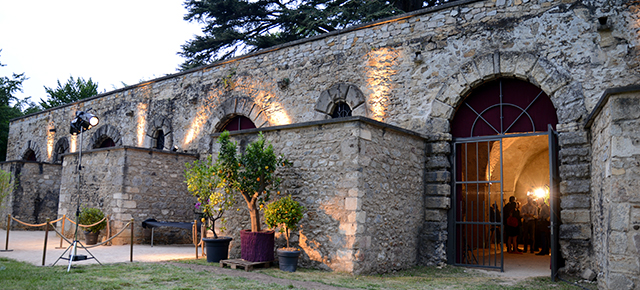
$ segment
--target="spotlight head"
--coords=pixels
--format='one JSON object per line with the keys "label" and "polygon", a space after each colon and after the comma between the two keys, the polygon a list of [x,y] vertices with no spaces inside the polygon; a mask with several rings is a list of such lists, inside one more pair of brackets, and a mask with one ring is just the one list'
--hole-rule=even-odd
{"label": "spotlight head", "polygon": [[93,114],[88,112],[88,109],[87,112],[79,111],[76,112],[76,116],[71,122],[70,133],[75,134],[83,132],[90,129],[95,126],[99,123],[99,119]]}

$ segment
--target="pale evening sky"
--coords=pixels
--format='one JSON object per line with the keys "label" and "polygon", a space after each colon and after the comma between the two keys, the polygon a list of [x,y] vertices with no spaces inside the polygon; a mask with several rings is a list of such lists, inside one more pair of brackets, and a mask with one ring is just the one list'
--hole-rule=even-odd
{"label": "pale evening sky", "polygon": [[24,73],[28,78],[23,84],[23,92],[15,95],[21,99],[30,96],[34,102],[47,97],[44,86],[56,88],[58,79],[64,85],[70,76],[91,79],[99,84],[99,93],[123,87],[122,82],[132,85],[148,80],[177,72],[177,68],[185,60],[176,54],[180,50],[180,46],[197,34],[202,34],[198,23],[190,23],[182,19],[186,12],[182,0],[119,0],[105,1],[83,0],[30,1],[0,0],[0,63],[7,65],[0,68],[0,76],[9,76],[13,73]]}

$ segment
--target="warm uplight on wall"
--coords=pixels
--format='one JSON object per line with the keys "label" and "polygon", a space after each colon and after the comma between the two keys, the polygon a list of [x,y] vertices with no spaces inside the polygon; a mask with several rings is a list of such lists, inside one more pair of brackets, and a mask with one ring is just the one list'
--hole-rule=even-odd
{"label": "warm uplight on wall", "polygon": [[367,55],[368,58],[366,71],[367,77],[367,83],[368,87],[372,92],[368,97],[368,102],[372,118],[379,121],[384,121],[386,114],[388,103],[391,96],[392,84],[391,77],[397,73],[397,70],[393,69],[398,65],[399,52],[392,48],[382,48],[370,51]]}
{"label": "warm uplight on wall", "polygon": [[209,115],[209,110],[205,106],[201,106],[193,119],[185,136],[183,144],[183,148],[187,148],[190,143],[198,136]]}
{"label": "warm uplight on wall", "polygon": [[53,123],[50,123],[48,127],[47,136],[47,159],[50,160],[51,160],[52,156],[54,143],[55,133],[56,131],[53,125]]}
{"label": "warm uplight on wall", "polygon": [[71,134],[70,137],[70,143],[69,152],[71,153],[75,153],[77,150],[77,139],[78,135],[76,134]]}
{"label": "warm uplight on wall", "polygon": [[143,147],[144,145],[145,133],[146,123],[146,119],[148,104],[140,103],[137,107],[137,135],[138,147]]}

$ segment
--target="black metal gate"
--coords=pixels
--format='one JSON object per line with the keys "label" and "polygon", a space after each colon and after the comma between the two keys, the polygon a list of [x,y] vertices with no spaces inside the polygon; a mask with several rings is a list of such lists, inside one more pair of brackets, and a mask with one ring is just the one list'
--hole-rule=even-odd
{"label": "black metal gate", "polygon": [[454,180],[453,215],[455,219],[455,240],[454,244],[455,258],[455,264],[465,266],[503,269],[503,236],[502,219],[500,211],[503,207],[502,154],[502,138],[488,139],[480,141],[462,141],[454,143],[454,153],[455,158],[454,169],[455,175]]}

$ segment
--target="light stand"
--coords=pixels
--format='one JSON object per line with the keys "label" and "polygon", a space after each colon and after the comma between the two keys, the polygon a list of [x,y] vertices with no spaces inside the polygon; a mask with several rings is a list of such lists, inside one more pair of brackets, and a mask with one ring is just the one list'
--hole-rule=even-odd
{"label": "light stand", "polygon": [[[81,167],[83,140],[83,132],[90,129],[99,123],[99,119],[94,115],[88,112],[92,109],[88,109],[86,112],[80,111],[76,111],[76,117],[71,121],[70,134],[79,134],[80,138],[79,147],[78,163],[77,170],[78,178],[76,196],[77,205],[76,208],[76,223],[74,235],[74,241],[67,248],[53,265],[54,265],[61,259],[69,261],[67,272],[69,272],[73,261],[80,261],[90,259],[95,259],[101,266],[102,264],[88,250],[78,239],[78,235],[80,208],[80,199],[81,173],[82,165]],[[77,255],[77,246],[79,246],[84,249],[89,255]],[[69,255],[69,259],[63,256],[71,249],[72,249]]]}

